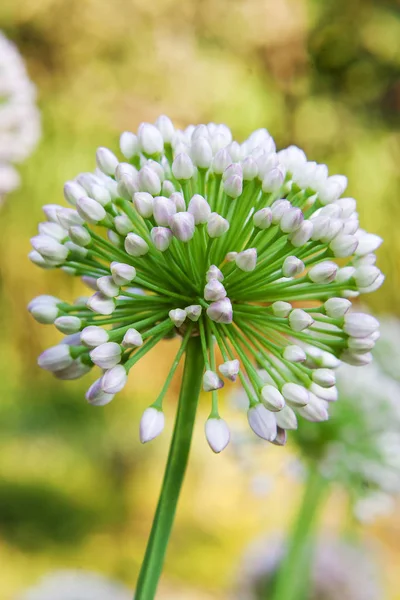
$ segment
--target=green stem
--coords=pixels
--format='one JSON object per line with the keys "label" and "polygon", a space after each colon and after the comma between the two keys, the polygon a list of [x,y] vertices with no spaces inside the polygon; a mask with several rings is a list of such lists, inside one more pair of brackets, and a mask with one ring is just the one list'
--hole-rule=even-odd
{"label": "green stem", "polygon": [[194,337],[189,340],[186,351],[186,358],[182,383],[174,430],[161,491],[144,559],[139,576],[134,600],[153,600],[161,573],[182,484],[188,460],[199,394],[204,366],[199,337]]}
{"label": "green stem", "polygon": [[310,467],[303,497],[288,543],[287,551],[278,572],[271,600],[298,600],[299,596],[299,591],[304,589],[309,583],[309,573],[311,565],[310,554],[310,546],[317,521],[318,511],[321,506],[328,483],[315,467]]}

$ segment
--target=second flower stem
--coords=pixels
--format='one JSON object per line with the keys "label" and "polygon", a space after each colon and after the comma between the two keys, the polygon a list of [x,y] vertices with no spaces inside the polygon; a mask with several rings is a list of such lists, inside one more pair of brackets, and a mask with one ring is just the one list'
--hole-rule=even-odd
{"label": "second flower stem", "polygon": [[174,430],[161,491],[145,555],[140,572],[135,595],[135,600],[154,600],[162,569],[179,497],[180,492],[188,460],[204,366],[199,337],[194,337],[189,340],[186,350],[186,355],[184,371],[179,400]]}

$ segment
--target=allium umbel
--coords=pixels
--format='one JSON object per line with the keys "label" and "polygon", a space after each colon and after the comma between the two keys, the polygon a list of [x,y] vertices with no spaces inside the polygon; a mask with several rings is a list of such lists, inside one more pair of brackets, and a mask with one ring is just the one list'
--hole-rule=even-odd
{"label": "allium umbel", "polygon": [[351,311],[351,298],[378,288],[384,280],[373,255],[383,240],[359,228],[355,199],[343,197],[348,181],[343,175],[328,176],[327,166],[308,161],[303,151],[293,145],[277,153],[273,139],[265,129],[256,130],[242,145],[234,142],[227,126],[211,123],[178,131],[164,115],[153,124],[141,124],[137,133],[123,132],[120,141],[121,159],[105,147],[97,149],[95,173],[83,173],[65,184],[64,193],[69,206],[45,205],[46,221],[32,240],[31,261],[45,269],[60,268],[72,276],[81,277],[94,293],[89,299],[70,304],[46,295],[32,300],[29,310],[40,323],[52,323],[67,336],[60,345],[43,352],[38,364],[62,378],[67,368],[76,378],[98,365],[103,372],[87,393],[88,402],[105,405],[124,385],[130,370],[155,344],[177,332],[183,340],[160,396],[143,417],[140,430],[142,442],[153,438],[163,430],[162,399],[191,336],[200,336],[204,363],[203,389],[211,394],[212,411],[205,432],[211,448],[218,453],[229,443],[229,429],[218,413],[218,391],[226,380],[240,379],[249,399],[248,422],[258,436],[281,445],[286,440],[285,430],[297,422],[293,411],[312,421],[327,419],[326,402],[337,399],[334,370],[340,359],[355,365],[369,362],[369,350],[377,336],[378,322],[371,316]]}

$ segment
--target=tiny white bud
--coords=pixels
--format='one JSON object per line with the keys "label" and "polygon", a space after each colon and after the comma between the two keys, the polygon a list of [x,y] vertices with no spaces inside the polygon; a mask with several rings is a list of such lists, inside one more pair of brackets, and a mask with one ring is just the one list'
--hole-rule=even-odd
{"label": "tiny white bud", "polygon": [[139,154],[139,144],[138,139],[136,135],[130,132],[123,132],[120,137],[120,149],[122,153],[128,160]]}
{"label": "tiny white bud", "polygon": [[283,358],[288,361],[297,363],[298,362],[304,362],[306,359],[306,354],[304,350],[300,346],[294,345],[289,345],[285,347],[283,354]]}
{"label": "tiny white bud", "polygon": [[297,308],[290,313],[289,318],[289,325],[293,331],[300,332],[309,327],[314,323],[314,321],[310,314],[301,309]]}
{"label": "tiny white bud", "polygon": [[305,267],[304,263],[300,259],[295,256],[287,256],[283,263],[282,270],[284,277],[293,277],[300,274],[304,271]]}
{"label": "tiny white bud", "polygon": [[101,387],[102,378],[100,378],[91,385],[87,391],[85,396],[87,401],[92,405],[97,406],[103,406],[111,402],[114,397],[114,394],[109,394],[103,391]]}
{"label": "tiny white bud", "polygon": [[48,221],[58,223],[58,212],[63,208],[59,205],[53,204],[47,204],[42,207],[42,209]]}
{"label": "tiny white bud", "polygon": [[314,382],[310,385],[310,391],[318,397],[329,402],[336,402],[338,398],[338,392],[337,387],[333,386],[329,388],[325,388],[321,386]]}
{"label": "tiny white bud", "polygon": [[368,336],[364,338],[355,338],[349,337],[347,341],[348,348],[353,352],[360,353],[368,352],[373,349],[375,345],[375,341],[372,336]]}
{"label": "tiny white bud", "polygon": [[359,338],[367,337],[377,331],[379,327],[379,322],[372,316],[367,314],[361,313],[347,313],[344,317],[344,324],[343,329],[345,333],[352,337]]}
{"label": "tiny white bud", "polygon": [[357,233],[358,245],[355,251],[356,256],[363,256],[367,254],[375,252],[379,248],[383,241],[382,238],[377,235],[366,232],[360,229]]}
{"label": "tiny white bud", "polygon": [[59,314],[59,309],[55,304],[47,302],[35,302],[28,306],[29,310],[33,317],[36,321],[42,324],[53,324],[57,318]]}
{"label": "tiny white bud", "polygon": [[311,422],[320,422],[325,421],[329,419],[329,415],[326,403],[326,401],[322,400],[315,395],[311,391],[309,394],[309,403],[304,407],[299,407],[298,410],[299,413],[302,417]]}
{"label": "tiny white bud", "polygon": [[110,394],[115,394],[123,389],[127,381],[127,375],[125,367],[121,365],[116,365],[110,369],[105,372],[101,379],[101,388],[105,393]]}
{"label": "tiny white bud", "polygon": [[90,351],[90,357],[94,364],[98,366],[103,369],[111,369],[119,363],[121,359],[121,346],[114,342],[107,342],[96,347]]}
{"label": "tiny white bud", "polygon": [[129,233],[126,237],[124,242],[124,246],[127,253],[132,256],[137,257],[143,256],[148,253],[149,247],[145,240],[136,234],[134,233]]}
{"label": "tiny white bud", "polygon": [[85,190],[80,184],[75,181],[67,181],[64,185],[64,196],[67,202],[75,206],[77,201],[80,197],[87,195]]}
{"label": "tiny white bud", "polygon": [[115,309],[115,304],[114,299],[106,296],[99,292],[97,292],[87,300],[87,307],[96,313],[104,315],[108,315],[112,314]]}
{"label": "tiny white bud", "polygon": [[[83,247],[76,244],[71,241],[67,241],[64,245],[70,252],[69,258],[75,259],[78,258],[80,259],[85,257],[88,253],[88,249]],[[70,269],[70,267],[65,267],[62,269],[67,270],[65,269]]]}
{"label": "tiny white bud", "polygon": [[88,246],[92,242],[91,236],[87,229],[79,225],[75,225],[70,227],[68,231],[70,237],[72,241],[77,245],[84,247]]}
{"label": "tiny white bud", "polygon": [[256,161],[250,156],[249,156],[244,159],[242,163],[242,167],[243,179],[246,181],[251,181],[255,179],[257,177],[258,173],[258,169]]}
{"label": "tiny white bud", "polygon": [[335,205],[339,206],[341,208],[342,212],[341,216],[343,219],[347,219],[356,211],[357,207],[356,201],[354,198],[348,197],[344,197],[335,201]]}
{"label": "tiny white bud", "polygon": [[347,178],[342,175],[336,175],[329,177],[324,181],[322,185],[318,186],[318,196],[320,201],[323,205],[328,204],[337,200],[345,190],[347,186]]}
{"label": "tiny white bud", "polygon": [[225,289],[222,283],[216,279],[212,279],[207,282],[204,288],[204,296],[205,300],[210,301],[217,301],[225,298],[227,294]]}
{"label": "tiny white bud", "polygon": [[97,279],[97,287],[100,292],[105,296],[112,298],[118,296],[120,291],[118,287],[111,276],[102,276]]}
{"label": "tiny white bud", "polygon": [[143,345],[143,340],[142,336],[139,331],[133,328],[131,328],[127,330],[121,343],[122,347],[125,348],[139,347]]}
{"label": "tiny white bud", "polygon": [[230,438],[230,433],[229,428],[227,424],[223,419],[219,418],[208,418],[205,424],[205,433],[207,441],[210,447],[215,453],[219,453],[228,445]]}
{"label": "tiny white bud", "polygon": [[206,312],[209,318],[213,321],[218,323],[227,324],[231,324],[233,317],[233,311],[231,302],[229,298],[222,298],[224,299],[211,303]]}
{"label": "tiny white bud", "polygon": [[109,149],[103,147],[97,148],[96,157],[96,163],[98,167],[101,171],[107,175],[114,175],[116,167],[117,167],[119,162],[117,158]]}
{"label": "tiny white bud", "polygon": [[265,407],[269,410],[275,412],[280,411],[284,408],[285,404],[285,400],[283,396],[277,388],[271,385],[267,384],[261,390],[261,400]]}
{"label": "tiny white bud", "polygon": [[151,124],[147,123],[142,123],[139,128],[138,133],[138,139],[141,151],[146,154],[151,156],[163,152],[164,146],[164,142],[163,137],[161,133],[157,127]]}
{"label": "tiny white bud", "polygon": [[69,254],[69,250],[64,246],[51,237],[43,235],[38,235],[31,238],[31,243],[34,249],[46,259],[50,261],[55,265],[63,263]]}
{"label": "tiny white bud", "polygon": [[247,272],[251,272],[256,268],[257,260],[257,252],[256,248],[251,248],[238,253],[235,259],[236,266],[243,271]]}
{"label": "tiny white bud", "polygon": [[169,228],[163,227],[153,227],[150,233],[152,241],[154,245],[159,251],[163,252],[167,250],[170,245],[173,235]]}
{"label": "tiny white bud", "polygon": [[324,261],[313,266],[308,272],[308,276],[311,281],[318,284],[327,284],[332,282],[335,278],[338,270],[338,266],[336,263],[329,261]]}
{"label": "tiny white bud", "polygon": [[238,253],[234,251],[232,252],[228,252],[225,257],[225,260],[228,262],[234,262]]}
{"label": "tiny white bud", "polygon": [[133,231],[133,224],[132,222],[126,214],[122,214],[124,215],[119,215],[114,218],[114,225],[118,233],[123,236],[127,235],[128,233]]}
{"label": "tiny white bud", "polygon": [[168,180],[164,180],[162,184],[162,187],[161,194],[167,197],[169,197],[174,193],[176,193],[174,184],[170,181]]}
{"label": "tiny white bud", "polygon": [[298,229],[289,235],[288,239],[294,247],[300,247],[306,244],[310,239],[312,235],[313,231],[313,223],[309,220],[304,220]]}
{"label": "tiny white bud", "polygon": [[80,335],[80,342],[84,345],[88,347],[93,348],[98,346],[107,342],[109,338],[109,335],[107,331],[101,327],[97,326],[86,326],[82,331]]}
{"label": "tiny white bud", "polygon": [[192,161],[188,154],[184,153],[179,153],[175,158],[172,164],[172,172],[174,176],[178,181],[185,180],[189,180],[194,174],[194,166]]}
{"label": "tiny white bud", "polygon": [[266,173],[263,179],[262,184],[262,189],[264,193],[270,193],[277,192],[283,183],[284,181],[285,175],[282,167],[281,166],[272,169]]}
{"label": "tiny white bud", "polygon": [[385,276],[381,273],[380,273],[373,283],[368,286],[359,288],[360,292],[365,293],[370,293],[375,291],[381,287],[385,280]]}
{"label": "tiny white bud", "polygon": [[309,397],[308,390],[301,385],[289,382],[284,384],[282,388],[282,394],[287,402],[293,407],[299,407],[304,406],[308,403]]}
{"label": "tiny white bud", "polygon": [[344,316],[347,312],[351,306],[351,302],[344,298],[330,298],[324,303],[324,307],[327,315],[332,318],[340,318]]}
{"label": "tiny white bud", "polygon": [[296,430],[298,425],[296,415],[292,408],[287,405],[285,405],[282,410],[281,410],[275,414],[276,421],[278,426],[286,430]]}
{"label": "tiny white bud", "polygon": [[185,200],[182,194],[178,192],[174,192],[170,195],[170,199],[174,202],[176,210],[176,212],[179,212],[186,211],[186,205]]}
{"label": "tiny white bud", "polygon": [[165,418],[164,413],[160,410],[153,407],[148,407],[144,412],[141,418],[139,432],[141,442],[144,443],[148,442],[154,439],[161,434],[164,428],[165,424]]}
{"label": "tiny white bud", "polygon": [[93,185],[91,187],[90,196],[104,207],[108,205],[111,201],[111,193],[107,188],[102,185]]}
{"label": "tiny white bud", "polygon": [[133,197],[133,201],[136,209],[139,214],[144,218],[150,218],[153,214],[153,204],[154,200],[152,195],[147,192],[136,192]]}
{"label": "tiny white bud", "polygon": [[206,370],[203,376],[203,390],[207,392],[217,390],[223,387],[224,383],[219,377],[217,373],[211,370]]}
{"label": "tiny white bud", "polygon": [[300,227],[304,220],[303,212],[297,207],[291,207],[288,211],[284,213],[280,221],[280,226],[281,230],[285,233],[291,233],[295,231]]}
{"label": "tiny white bud", "polygon": [[219,268],[215,265],[211,265],[207,271],[206,276],[206,281],[210,281],[212,279],[216,279],[221,282],[225,279],[222,273]]}
{"label": "tiny white bud", "polygon": [[150,167],[150,166],[146,165],[140,169],[138,177],[138,182],[140,190],[144,192],[147,192],[155,196],[159,194],[161,190],[161,181],[157,173]]}
{"label": "tiny white bud", "polygon": [[59,316],[54,322],[54,324],[58,330],[65,334],[71,334],[79,332],[82,324],[81,319],[75,316]]}
{"label": "tiny white bud", "polygon": [[210,144],[208,140],[204,137],[199,137],[192,142],[190,152],[194,165],[202,169],[208,169],[211,165],[213,157],[213,152]]}
{"label": "tiny white bud", "polygon": [[57,265],[53,265],[46,260],[40,253],[35,250],[33,250],[27,254],[32,263],[39,267],[44,269],[48,269],[52,268]]}
{"label": "tiny white bud", "polygon": [[211,209],[208,203],[202,195],[195,194],[191,199],[188,206],[188,212],[192,214],[196,225],[200,224],[207,223],[211,213]]}
{"label": "tiny white bud", "polygon": [[272,222],[272,212],[270,208],[266,207],[256,212],[253,216],[253,220],[254,226],[260,229],[264,230],[269,228]]}
{"label": "tiny white bud", "polygon": [[232,159],[227,149],[225,148],[220,148],[216,153],[213,160],[212,165],[212,170],[215,174],[222,175],[226,168],[232,163]]}
{"label": "tiny white bud", "polygon": [[180,327],[186,319],[187,315],[185,311],[179,308],[175,309],[173,309],[169,311],[169,317],[176,327]]}
{"label": "tiny white bud", "polygon": [[153,206],[153,210],[154,218],[157,224],[157,225],[165,227],[169,226],[170,219],[176,212],[176,207],[174,202],[169,198],[159,196],[154,199]]}
{"label": "tiny white bud", "polygon": [[202,312],[202,308],[201,305],[191,305],[186,307],[185,306],[185,311],[189,319],[194,322],[198,321]]}
{"label": "tiny white bud", "polygon": [[271,205],[272,223],[274,224],[278,224],[282,218],[284,214],[285,214],[290,210],[291,206],[290,201],[283,199],[278,199]]}
{"label": "tiny white bud", "polygon": [[77,200],[77,211],[80,217],[88,223],[92,224],[96,224],[100,222],[105,219],[107,213],[103,207],[95,200],[86,196],[84,196]]}
{"label": "tiny white bud", "polygon": [[223,187],[226,195],[234,199],[238,198],[242,194],[243,188],[243,178],[239,175],[233,175],[227,179],[223,183]]}
{"label": "tiny white bud", "polygon": [[264,407],[260,402],[250,408],[247,413],[249,425],[256,435],[266,440],[271,442],[276,438],[277,432],[277,425],[275,415]]}
{"label": "tiny white bud", "polygon": [[371,286],[375,281],[381,274],[381,271],[375,266],[371,265],[371,266],[366,265],[364,266],[357,267],[354,276],[358,287],[362,288]]}
{"label": "tiny white bud", "polygon": [[195,220],[193,216],[190,212],[180,212],[173,215],[170,219],[170,226],[173,233],[177,239],[183,242],[187,242],[192,239],[195,231]]}
{"label": "tiny white bud", "polygon": [[230,225],[228,221],[216,212],[211,212],[207,225],[207,229],[208,235],[212,238],[216,238],[221,236],[228,231]]}
{"label": "tiny white bud", "polygon": [[357,239],[354,235],[338,234],[332,241],[329,246],[332,251],[336,257],[347,257],[352,255],[355,251],[359,243]]}
{"label": "tiny white bud", "polygon": [[238,359],[234,359],[225,362],[218,367],[221,374],[226,377],[232,381],[236,381],[236,376],[238,375],[240,368],[240,364]]}
{"label": "tiny white bud", "polygon": [[136,270],[133,266],[122,263],[116,262],[112,262],[110,268],[113,280],[117,286],[122,286],[126,285],[132,281],[136,276]]}
{"label": "tiny white bud", "polygon": [[223,182],[227,181],[230,178],[235,175],[239,176],[241,179],[242,175],[242,168],[240,164],[238,163],[231,163],[225,170],[222,178]]}
{"label": "tiny white bud", "polygon": [[371,363],[373,359],[372,353],[368,352],[357,352],[347,349],[341,353],[340,358],[343,361],[353,366],[364,366]]}
{"label": "tiny white bud", "polygon": [[164,141],[164,143],[171,144],[173,138],[175,134],[175,129],[171,120],[166,115],[162,115],[157,118],[156,122],[156,126],[160,132]]}
{"label": "tiny white bud", "polygon": [[349,281],[354,275],[356,270],[354,267],[348,266],[350,267],[344,267],[338,270],[338,272],[335,281],[338,283],[343,283]]}
{"label": "tiny white bud", "polygon": [[76,225],[84,225],[84,218],[83,220],[75,209],[65,208],[60,208],[57,214],[59,224],[64,228],[68,230],[71,226]]}
{"label": "tiny white bud", "polygon": [[313,370],[312,375],[312,380],[316,383],[322,387],[327,388],[334,386],[336,382],[335,374],[331,369],[323,368]]}
{"label": "tiny white bud", "polygon": [[48,371],[53,372],[64,369],[71,365],[73,361],[73,359],[70,354],[70,347],[66,344],[59,344],[59,345],[51,347],[44,351],[38,358],[38,365],[43,369]]}
{"label": "tiny white bud", "polygon": [[287,317],[290,313],[292,310],[292,306],[290,303],[282,301],[275,301],[271,306],[273,314],[278,317]]}

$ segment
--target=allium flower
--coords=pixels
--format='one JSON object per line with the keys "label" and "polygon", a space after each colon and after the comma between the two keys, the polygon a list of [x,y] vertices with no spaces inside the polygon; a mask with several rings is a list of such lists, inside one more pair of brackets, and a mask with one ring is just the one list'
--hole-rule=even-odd
{"label": "allium flower", "polygon": [[[320,538],[317,542],[314,552],[314,559],[311,571],[310,585],[307,600],[380,600],[383,594],[374,565],[369,554],[357,546],[344,541]],[[268,597],[275,577],[286,550],[284,542],[278,539],[268,539],[259,539],[251,545],[246,554],[239,570],[240,574],[239,588],[236,598],[240,600],[261,600]]]}
{"label": "allium flower", "polygon": [[93,573],[78,571],[58,571],[46,576],[38,585],[19,596],[17,600],[56,600],[94,600],[130,600],[132,596],[129,590],[117,583],[111,581],[102,576]]}
{"label": "allium flower", "polygon": [[[83,278],[94,294],[71,304],[47,295],[34,299],[28,308],[40,323],[52,323],[67,336],[59,345],[45,351],[39,358],[39,365],[65,380],[81,376],[97,364],[103,372],[87,392],[87,400],[94,405],[105,405],[124,387],[130,369],[159,341],[177,332],[183,340],[159,398],[144,413],[140,429],[142,442],[155,438],[163,430],[162,399],[191,336],[200,336],[204,363],[203,389],[211,394],[211,413],[204,430],[211,448],[218,453],[229,443],[229,428],[218,412],[218,392],[226,380],[240,379],[248,397],[248,421],[255,434],[268,441],[283,445],[296,413],[314,421],[327,419],[326,401],[336,399],[334,368],[339,364],[338,357],[352,364],[364,364],[371,359],[364,351],[365,342],[373,346],[379,324],[372,316],[350,311],[351,298],[378,288],[383,280],[373,254],[383,240],[359,228],[355,199],[342,196],[347,186],[346,176],[328,176],[327,166],[308,161],[303,151],[293,146],[276,153],[275,142],[265,129],[256,130],[242,145],[233,140],[228,126],[211,123],[178,131],[164,115],[153,124],[143,123],[136,134],[124,131],[119,142],[123,162],[108,148],[97,149],[95,173],[83,173],[65,184],[64,194],[70,208],[51,204],[44,207],[47,221],[39,225],[39,234],[32,239],[31,261],[45,269],[60,268],[70,275]],[[260,377],[257,365],[269,375],[267,381]],[[216,345],[223,360],[218,364]]]}
{"label": "allium flower", "polygon": [[35,104],[36,94],[35,88],[28,76],[22,59],[16,47],[0,31],[0,202],[4,195],[14,190],[19,184],[19,176],[12,164],[21,162],[32,152],[40,136],[40,116]]}

